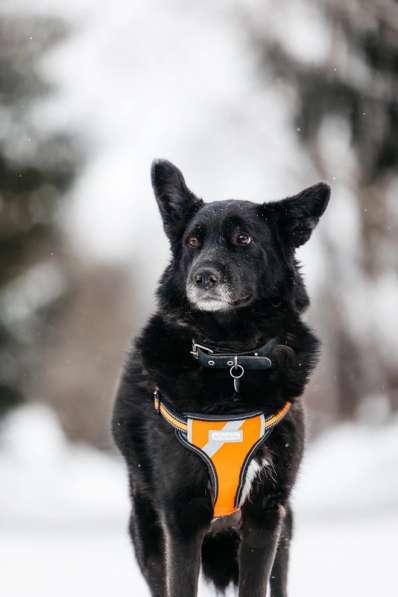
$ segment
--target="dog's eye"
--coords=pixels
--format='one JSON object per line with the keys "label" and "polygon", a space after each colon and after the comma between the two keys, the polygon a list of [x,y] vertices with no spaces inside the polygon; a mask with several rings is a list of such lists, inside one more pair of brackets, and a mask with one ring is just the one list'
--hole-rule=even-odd
{"label": "dog's eye", "polygon": [[198,236],[192,234],[187,237],[185,243],[186,241],[186,245],[192,248],[199,248],[201,244],[201,242]]}
{"label": "dog's eye", "polygon": [[244,232],[241,232],[236,235],[234,240],[235,244],[243,246],[248,245],[252,242],[252,238],[249,234]]}

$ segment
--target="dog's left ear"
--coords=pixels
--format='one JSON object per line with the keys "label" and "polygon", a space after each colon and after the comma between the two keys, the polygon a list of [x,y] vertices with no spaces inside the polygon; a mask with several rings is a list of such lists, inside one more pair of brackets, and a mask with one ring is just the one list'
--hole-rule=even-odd
{"label": "dog's left ear", "polygon": [[197,198],[189,189],[180,170],[170,162],[166,160],[156,160],[152,163],[151,172],[151,179],[155,195],[162,218],[166,234],[172,242],[176,241],[182,234],[188,222],[203,204],[202,200]]}
{"label": "dog's left ear", "polygon": [[298,194],[283,200],[264,204],[264,210],[266,217],[271,214],[276,223],[280,236],[287,245],[293,248],[303,245],[310,237],[312,232],[326,208],[328,204],[330,196],[330,188],[328,184],[321,182],[313,186],[307,188]]}

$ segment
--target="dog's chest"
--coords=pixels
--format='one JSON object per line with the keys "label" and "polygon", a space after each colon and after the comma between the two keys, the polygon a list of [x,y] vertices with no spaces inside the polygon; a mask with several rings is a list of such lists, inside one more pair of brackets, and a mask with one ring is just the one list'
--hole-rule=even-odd
{"label": "dog's chest", "polygon": [[244,484],[239,503],[239,510],[230,515],[219,518],[214,518],[212,521],[209,533],[216,533],[223,529],[232,527],[235,528],[239,528],[241,520],[241,513],[240,509],[251,496],[251,492],[255,483],[273,475],[274,473],[271,457],[267,450],[263,450],[263,452],[257,460],[252,460],[248,467]]}
{"label": "dog's chest", "polygon": [[265,452],[257,459],[253,459],[250,463],[248,467],[239,502],[239,508],[249,499],[254,484],[262,478],[270,477],[273,472],[271,456]]}

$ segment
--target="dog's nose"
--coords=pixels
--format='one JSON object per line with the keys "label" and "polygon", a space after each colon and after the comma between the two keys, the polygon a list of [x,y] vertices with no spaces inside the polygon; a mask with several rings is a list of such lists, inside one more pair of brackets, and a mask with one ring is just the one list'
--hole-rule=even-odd
{"label": "dog's nose", "polygon": [[220,281],[219,275],[216,271],[212,269],[206,268],[207,269],[202,269],[196,272],[193,277],[194,282],[197,287],[204,290],[208,290],[218,285]]}

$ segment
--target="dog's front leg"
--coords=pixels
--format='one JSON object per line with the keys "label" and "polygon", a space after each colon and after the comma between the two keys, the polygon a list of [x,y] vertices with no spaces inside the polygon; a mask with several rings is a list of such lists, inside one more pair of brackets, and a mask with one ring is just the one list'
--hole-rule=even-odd
{"label": "dog's front leg", "polygon": [[242,508],[242,534],[239,558],[239,597],[266,597],[267,589],[285,514],[284,506],[278,505],[259,510],[255,505],[248,503]]}
{"label": "dog's front leg", "polygon": [[201,501],[193,499],[175,504],[174,508],[166,513],[164,522],[166,541],[167,583],[169,597],[197,597],[198,581],[201,559],[201,549],[204,535],[209,527],[211,517],[208,507],[203,508]]}
{"label": "dog's front leg", "polygon": [[287,592],[288,570],[290,545],[292,537],[293,525],[293,513],[289,504],[286,508],[286,516],[285,516],[277,549],[270,579],[271,593],[271,597],[287,597]]}

